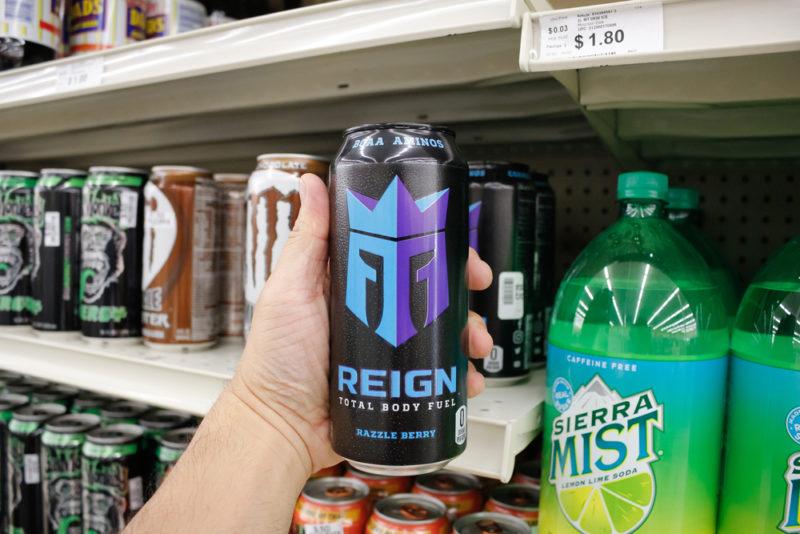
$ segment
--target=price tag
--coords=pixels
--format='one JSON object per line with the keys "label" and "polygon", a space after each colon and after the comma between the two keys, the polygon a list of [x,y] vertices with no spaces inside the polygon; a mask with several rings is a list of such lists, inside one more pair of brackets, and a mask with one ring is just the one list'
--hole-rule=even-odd
{"label": "price tag", "polygon": [[61,91],[87,88],[97,86],[102,83],[104,68],[103,57],[99,58],[94,58],[59,66],[57,72],[56,91]]}
{"label": "price tag", "polygon": [[662,51],[664,47],[663,24],[663,7],[659,2],[648,4],[617,4],[579,10],[571,13],[543,15],[539,19],[540,39],[538,60],[553,60],[628,55]]}

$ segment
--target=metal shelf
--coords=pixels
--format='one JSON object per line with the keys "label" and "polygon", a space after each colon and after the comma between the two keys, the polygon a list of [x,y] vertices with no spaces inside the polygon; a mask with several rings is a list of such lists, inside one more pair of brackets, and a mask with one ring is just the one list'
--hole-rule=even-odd
{"label": "metal shelf", "polygon": [[[9,370],[110,395],[202,415],[206,413],[234,373],[243,347],[241,343],[225,343],[210,350],[192,353],[155,351],[140,345],[90,345],[77,337],[70,339],[57,339],[39,336],[24,326],[0,332],[0,367]],[[518,386],[489,389],[468,404],[469,443],[465,453],[452,464],[453,468],[479,475],[508,480],[512,475],[515,457],[540,431],[544,393],[544,371],[537,371],[527,383]]]}

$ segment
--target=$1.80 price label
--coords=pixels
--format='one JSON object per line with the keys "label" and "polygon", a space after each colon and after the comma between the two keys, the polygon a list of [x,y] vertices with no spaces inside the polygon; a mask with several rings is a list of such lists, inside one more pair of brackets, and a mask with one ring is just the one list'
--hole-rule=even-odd
{"label": "$1.80 price label", "polygon": [[663,9],[660,3],[608,6],[584,9],[571,12],[542,15],[539,19],[540,38],[538,60],[552,60],[627,55],[663,51]]}

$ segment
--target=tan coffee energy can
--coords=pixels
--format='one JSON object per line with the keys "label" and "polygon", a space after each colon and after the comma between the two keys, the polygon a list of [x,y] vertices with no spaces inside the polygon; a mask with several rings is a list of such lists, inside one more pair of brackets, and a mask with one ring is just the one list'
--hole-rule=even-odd
{"label": "tan coffee energy can", "polygon": [[219,314],[221,330],[219,335],[227,337],[243,336],[244,312],[244,272],[246,209],[246,191],[249,174],[214,174],[214,179],[220,189],[219,232],[220,236],[218,254],[221,290]]}
{"label": "tan coffee energy can", "polygon": [[246,335],[250,328],[254,305],[257,301],[266,280],[276,265],[281,252],[295,223],[300,208],[299,179],[303,174],[314,173],[327,182],[329,159],[311,155],[283,153],[259,155],[257,168],[250,176],[247,187],[247,201],[244,280],[245,296],[245,318],[244,331]]}
{"label": "tan coffee energy can", "polygon": [[144,226],[143,299],[142,327],[145,345],[162,349],[197,350],[211,346],[218,340],[218,322],[219,283],[217,279],[216,250],[219,193],[210,173],[204,169],[182,166],[157,166],[152,169],[151,177],[144,190],[145,208]]}

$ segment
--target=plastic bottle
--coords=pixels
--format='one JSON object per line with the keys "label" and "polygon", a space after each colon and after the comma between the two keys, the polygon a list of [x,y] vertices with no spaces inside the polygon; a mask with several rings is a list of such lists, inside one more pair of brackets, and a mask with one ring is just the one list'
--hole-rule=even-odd
{"label": "plastic bottle", "polygon": [[664,217],[668,183],[666,175],[633,171],[619,176],[620,219],[588,245],[571,267],[558,292],[549,339],[540,533],[677,533],[710,534],[715,531],[729,332],[727,315],[704,260]]}
{"label": "plastic bottle", "polygon": [[732,356],[727,426],[726,454],[719,529],[720,534],[800,532],[800,236],[784,246],[765,266],[746,291],[735,322],[732,339]]}

